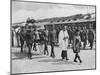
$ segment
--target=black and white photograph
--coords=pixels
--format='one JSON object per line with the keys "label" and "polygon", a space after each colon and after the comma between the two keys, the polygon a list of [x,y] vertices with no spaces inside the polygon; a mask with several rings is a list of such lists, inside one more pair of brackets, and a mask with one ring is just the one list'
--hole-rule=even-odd
{"label": "black and white photograph", "polygon": [[90,70],[95,70],[96,68],[96,6],[94,5],[87,5],[75,4],[59,3],[47,2],[29,1],[17,0],[11,0],[11,22],[10,31],[11,55],[11,74],[28,74],[33,73],[31,74],[38,73],[43,73],[56,72],[71,71]]}

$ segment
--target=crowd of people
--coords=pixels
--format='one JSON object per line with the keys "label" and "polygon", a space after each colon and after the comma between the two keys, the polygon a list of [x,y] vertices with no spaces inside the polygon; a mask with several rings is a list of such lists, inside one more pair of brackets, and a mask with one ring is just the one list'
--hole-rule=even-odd
{"label": "crowd of people", "polygon": [[15,34],[17,39],[16,43],[17,41],[17,46],[20,47],[21,51],[22,54],[24,52],[23,48],[25,44],[27,45],[28,49],[28,57],[31,58],[32,58],[32,55],[31,50],[37,51],[37,45],[40,45],[40,54],[49,55],[48,46],[49,44],[51,47],[51,51],[50,56],[54,58],[56,56],[54,52],[54,48],[56,45],[57,44],[62,51],[61,54],[62,59],[64,59],[69,60],[67,56],[68,47],[69,48],[71,48],[75,54],[74,62],[77,62],[76,58],[77,60],[78,58],[81,64],[82,60],[80,58],[79,53],[81,48],[85,49],[87,44],[90,44],[90,48],[92,51],[95,36],[95,32],[94,31],[92,27],[91,29],[91,27],[87,29],[86,26],[82,27],[73,27],[69,26],[69,28],[66,24],[59,32],[58,34],[55,29],[54,27],[51,31],[49,31],[45,28],[44,30],[40,30],[40,31],[35,28],[31,28],[27,23],[25,26],[20,27],[20,29],[16,31],[14,30],[12,30],[12,46],[14,46],[14,36]]}

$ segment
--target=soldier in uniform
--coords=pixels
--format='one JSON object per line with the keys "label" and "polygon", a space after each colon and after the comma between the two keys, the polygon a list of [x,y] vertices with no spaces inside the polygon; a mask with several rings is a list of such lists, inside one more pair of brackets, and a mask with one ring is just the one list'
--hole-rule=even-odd
{"label": "soldier in uniform", "polygon": [[84,26],[83,29],[81,33],[81,40],[83,43],[83,48],[87,47],[86,46],[87,40],[87,33],[85,29],[84,30]]}
{"label": "soldier in uniform", "polygon": [[49,41],[48,36],[49,34],[47,33],[49,33],[47,29],[45,29],[44,34],[45,39],[44,37],[45,41],[44,46],[44,54],[48,53],[46,54],[49,55],[48,48],[48,39]]}
{"label": "soldier in uniform", "polygon": [[74,36],[74,42],[73,47],[73,51],[75,54],[74,62],[77,62],[77,58],[81,64],[82,63],[82,59],[81,61],[79,54],[80,50],[81,39],[79,34],[79,30],[76,30]]}
{"label": "soldier in uniform", "polygon": [[73,32],[71,28],[69,27],[68,31],[69,37],[69,42],[70,48],[73,41]]}
{"label": "soldier in uniform", "polygon": [[32,55],[31,50],[33,42],[33,36],[30,28],[25,30],[27,31],[26,32],[25,39],[28,49],[28,58],[30,58],[31,60]]}
{"label": "soldier in uniform", "polygon": [[90,44],[91,50],[93,47],[94,35],[93,30],[90,28],[88,32],[88,41]]}
{"label": "soldier in uniform", "polygon": [[54,50],[54,46],[56,42],[56,31],[53,27],[53,29],[50,33],[50,38],[49,42],[50,40],[51,50],[51,57],[53,57],[54,59],[55,55]]}
{"label": "soldier in uniform", "polygon": [[21,48],[21,53],[23,53],[23,47],[25,39],[25,36],[24,27],[21,27],[21,30],[19,34],[20,38]]}

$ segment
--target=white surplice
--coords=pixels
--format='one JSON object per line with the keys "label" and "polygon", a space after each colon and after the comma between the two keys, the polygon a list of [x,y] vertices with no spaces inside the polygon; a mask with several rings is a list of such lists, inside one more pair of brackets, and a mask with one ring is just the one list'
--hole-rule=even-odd
{"label": "white surplice", "polygon": [[[69,50],[67,49],[68,47],[68,41],[69,36],[67,30],[63,31],[62,29],[59,34],[59,46],[61,49],[62,50]],[[64,37],[68,37],[65,41],[64,38]]]}

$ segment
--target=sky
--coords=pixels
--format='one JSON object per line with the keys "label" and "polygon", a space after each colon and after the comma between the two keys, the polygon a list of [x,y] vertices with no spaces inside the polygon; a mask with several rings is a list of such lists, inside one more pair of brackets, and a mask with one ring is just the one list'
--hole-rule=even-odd
{"label": "sky", "polygon": [[11,10],[12,14],[12,23],[18,23],[16,22],[27,21],[25,20],[29,17],[33,18],[37,20],[37,19],[41,19],[55,17],[65,17],[77,14],[82,14],[91,13],[95,12],[95,7],[93,6],[84,6],[80,5],[82,6],[78,5],[74,5],[62,4],[56,4],[46,3],[32,2],[24,2],[16,1],[12,1],[12,12]]}

